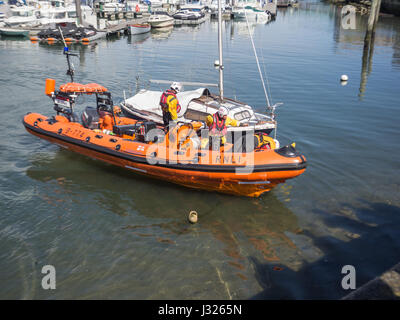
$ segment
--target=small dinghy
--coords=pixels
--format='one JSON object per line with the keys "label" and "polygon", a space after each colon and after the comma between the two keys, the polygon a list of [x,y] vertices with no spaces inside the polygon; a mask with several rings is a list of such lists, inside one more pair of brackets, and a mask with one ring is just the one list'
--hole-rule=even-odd
{"label": "small dinghy", "polygon": [[145,33],[150,32],[151,28],[151,25],[147,23],[143,24],[133,24],[129,25],[130,34],[133,35],[141,34]]}

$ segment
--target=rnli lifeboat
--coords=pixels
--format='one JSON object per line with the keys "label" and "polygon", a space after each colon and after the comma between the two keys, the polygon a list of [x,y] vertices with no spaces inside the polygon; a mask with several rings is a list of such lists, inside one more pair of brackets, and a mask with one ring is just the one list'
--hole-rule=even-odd
{"label": "rnli lifeboat", "polygon": [[[142,175],[175,183],[186,187],[252,197],[257,197],[270,190],[278,184],[302,174],[306,167],[306,158],[291,145],[275,149],[272,138],[269,148],[254,148],[250,150],[237,150],[236,145],[226,144],[216,151],[202,148],[200,134],[202,122],[180,123],[165,135],[162,127],[157,126],[154,122],[140,121],[123,116],[119,107],[113,105],[111,95],[105,87],[95,84],[66,83],[55,90],[55,80],[46,79],[46,94],[52,98],[56,114],[50,117],[37,113],[29,113],[23,117],[23,123],[29,133],[73,151],[108,163],[122,167]],[[80,116],[75,112],[76,98],[80,95],[95,95],[96,107],[86,107]]]}
{"label": "rnli lifeboat", "polygon": [[[52,99],[56,114],[50,117],[37,113],[29,113],[24,116],[23,123],[28,132],[72,151],[119,166],[145,176],[167,181],[187,187],[244,196],[257,197],[270,190],[278,184],[302,174],[306,168],[306,158],[296,150],[294,144],[278,148],[275,140],[267,136],[245,135],[239,140],[231,139],[235,144],[226,143],[222,146],[208,143],[208,130],[204,128],[204,122],[179,122],[166,133],[162,127],[151,121],[142,121],[124,116],[119,107],[114,105],[111,94],[106,88],[96,83],[82,84],[74,82],[74,71],[68,57],[77,55],[68,52],[68,48],[65,44],[64,51],[68,64],[67,74],[71,77],[71,82],[62,85],[56,90],[55,80],[46,78],[45,94]],[[76,111],[77,98],[82,95],[95,95],[95,106],[87,106],[80,115]]]}

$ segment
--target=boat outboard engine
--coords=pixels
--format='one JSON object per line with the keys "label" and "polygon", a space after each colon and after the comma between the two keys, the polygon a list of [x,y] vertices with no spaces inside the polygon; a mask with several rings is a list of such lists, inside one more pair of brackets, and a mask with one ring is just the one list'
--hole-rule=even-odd
{"label": "boat outboard engine", "polygon": [[85,128],[92,129],[98,129],[99,127],[99,120],[100,118],[96,108],[88,106],[82,114],[82,123]]}

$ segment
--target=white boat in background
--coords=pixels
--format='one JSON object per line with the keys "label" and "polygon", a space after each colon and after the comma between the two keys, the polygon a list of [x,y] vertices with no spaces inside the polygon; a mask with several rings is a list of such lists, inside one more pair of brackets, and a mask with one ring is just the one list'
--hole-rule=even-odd
{"label": "white boat in background", "polygon": [[167,27],[175,25],[174,24],[174,18],[170,16],[165,12],[156,12],[149,17],[148,22],[151,26],[153,28],[163,28]]}
{"label": "white boat in background", "polygon": [[1,12],[0,13],[0,23],[4,23],[3,22],[6,17],[5,13]]}
{"label": "white boat in background", "polygon": [[129,25],[130,34],[132,35],[136,35],[145,33],[150,32],[151,28],[151,25],[147,23],[148,24],[144,23],[145,24],[133,24]]}
{"label": "white boat in background", "polygon": [[198,20],[204,17],[205,16],[204,13],[196,12],[190,10],[184,9],[180,9],[182,10],[177,11],[173,16],[174,19],[181,20]]}
{"label": "white boat in background", "polygon": [[105,12],[112,13],[116,13],[120,12],[125,8],[125,4],[124,4],[117,2],[111,2],[111,1],[103,4],[103,11]]}
{"label": "white boat in background", "polygon": [[[74,23],[78,23],[77,18],[78,19],[76,11],[76,5],[71,5],[66,7],[61,6],[57,7],[50,7],[40,8],[40,16],[39,20],[42,25],[46,25],[56,23],[65,23],[69,22]],[[96,24],[96,16],[91,7],[85,5],[81,6],[82,19],[84,23],[94,25]]]}
{"label": "white boat in background", "polygon": [[163,4],[163,1],[159,0],[144,0],[143,3],[144,3],[151,6],[151,8],[161,8]]}
{"label": "white boat in background", "polygon": [[232,10],[233,18],[239,20],[246,20],[246,18],[250,21],[256,21],[259,23],[266,23],[270,21],[271,19],[271,15],[270,13],[263,10],[261,10],[251,6],[239,7],[235,6]]}
{"label": "white boat in background", "polygon": [[4,18],[4,22],[7,26],[16,27],[14,26],[24,25],[28,26],[29,25],[35,25],[40,23],[38,17],[40,13],[38,9],[34,7],[28,6],[24,6],[16,7],[18,6],[14,6],[10,7],[11,16],[5,19]]}
{"label": "white boat in background", "polygon": [[180,7],[181,10],[188,10],[192,12],[204,13],[202,14],[204,14],[206,10],[205,11],[205,6],[201,4],[193,4],[190,3],[182,5]]}
{"label": "white boat in background", "polygon": [[0,35],[4,36],[21,37],[28,37],[29,35],[29,30],[13,28],[0,28]]}

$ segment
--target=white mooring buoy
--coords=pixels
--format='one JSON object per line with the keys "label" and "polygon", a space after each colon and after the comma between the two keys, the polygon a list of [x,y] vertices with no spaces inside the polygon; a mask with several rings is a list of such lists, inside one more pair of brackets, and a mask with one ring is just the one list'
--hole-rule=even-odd
{"label": "white mooring buoy", "polygon": [[217,67],[220,65],[220,64],[219,60],[215,60],[214,62],[214,66]]}
{"label": "white mooring buoy", "polygon": [[341,76],[340,80],[343,81],[348,81],[348,76],[346,75],[341,75]]}
{"label": "white mooring buoy", "polygon": [[193,224],[197,223],[198,219],[198,215],[196,211],[191,211],[189,214],[188,218],[189,222]]}

